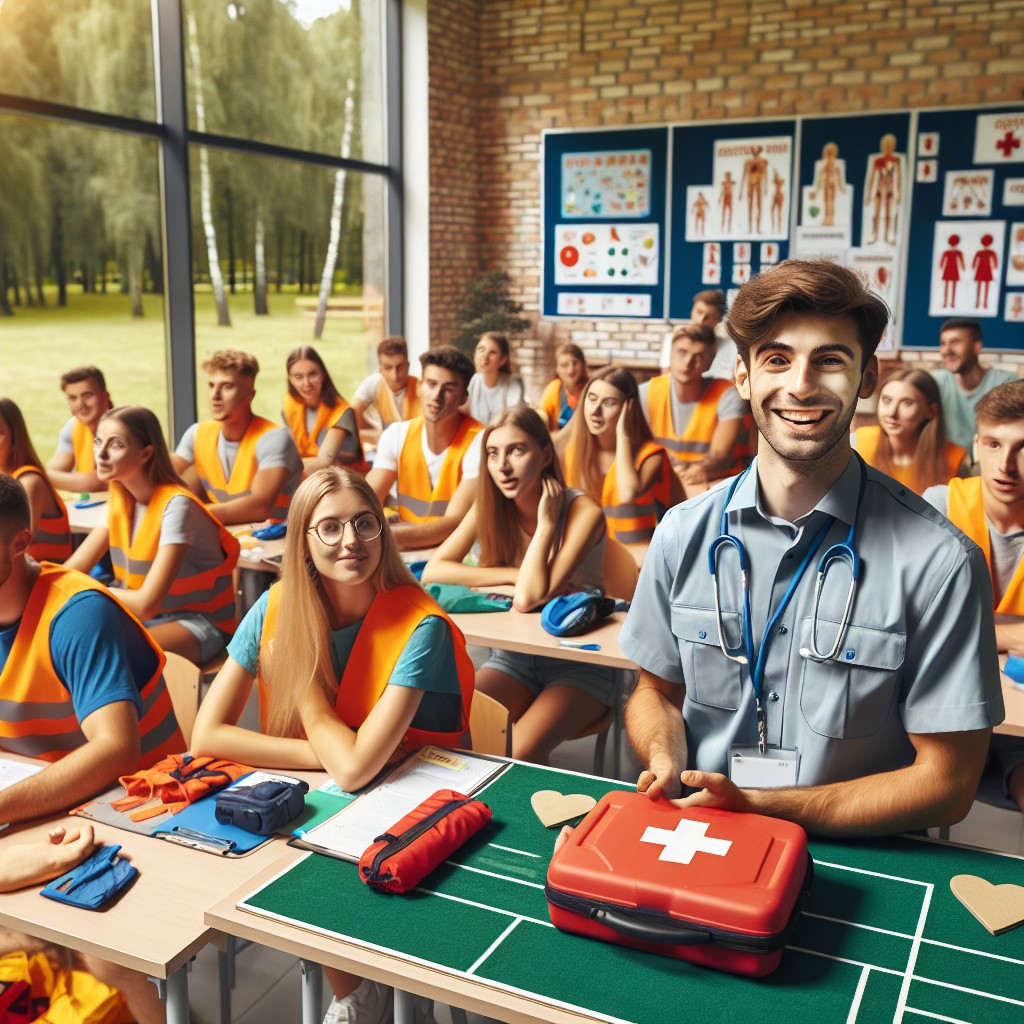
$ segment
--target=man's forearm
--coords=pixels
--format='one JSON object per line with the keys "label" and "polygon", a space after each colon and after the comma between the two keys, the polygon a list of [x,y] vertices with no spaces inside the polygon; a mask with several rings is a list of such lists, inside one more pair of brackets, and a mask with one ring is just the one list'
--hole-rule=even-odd
{"label": "man's forearm", "polygon": [[81,473],[73,471],[67,471],[47,470],[47,475],[55,487],[60,490],[82,493],[89,493],[97,491],[105,491],[107,488],[105,483],[101,482],[95,473]]}
{"label": "man's forearm", "polygon": [[686,765],[687,757],[685,730],[681,710],[656,689],[638,686],[628,701],[625,711],[625,720],[627,735],[639,761],[647,769],[655,770],[652,765],[661,766],[661,771],[674,775],[678,786],[678,775]]}

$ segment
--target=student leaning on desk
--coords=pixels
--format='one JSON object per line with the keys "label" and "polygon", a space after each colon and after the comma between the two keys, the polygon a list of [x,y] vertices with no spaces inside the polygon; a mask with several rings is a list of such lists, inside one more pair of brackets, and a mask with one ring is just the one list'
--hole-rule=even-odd
{"label": "student leaning on desk", "polygon": [[[300,486],[291,500],[281,580],[250,609],[228,647],[229,656],[202,705],[193,730],[192,751],[226,757],[262,768],[324,768],[344,791],[363,787],[398,753],[429,743],[459,746],[468,723],[474,673],[460,630],[420,587],[401,558],[377,498],[366,480],[353,472],[333,467],[315,471]],[[327,1019],[344,1021],[357,1003],[369,1023],[384,1018],[391,990],[342,972],[327,971],[336,998]],[[261,728],[257,733],[237,725],[255,680],[258,686]]]}
{"label": "student leaning on desk", "polygon": [[[787,817],[820,834],[857,836],[917,829],[959,821],[972,805],[992,728],[1003,716],[991,610],[991,588],[982,552],[918,496],[863,464],[850,450],[849,427],[858,397],[870,396],[876,380],[875,348],[887,324],[888,310],[853,271],[830,263],[789,261],[763,272],[742,288],[729,320],[739,351],[736,388],[751,406],[761,437],[758,457],[747,473],[671,510],[655,534],[620,642],[643,671],[627,709],[627,730],[644,767],[637,788],[678,798],[685,786],[688,805],[717,806]],[[827,556],[827,575],[817,596],[816,579]],[[859,585],[851,592],[851,569],[859,560]],[[778,788],[760,788],[769,772]],[[740,576],[741,552],[750,577]],[[718,576],[708,574],[709,551]]]}

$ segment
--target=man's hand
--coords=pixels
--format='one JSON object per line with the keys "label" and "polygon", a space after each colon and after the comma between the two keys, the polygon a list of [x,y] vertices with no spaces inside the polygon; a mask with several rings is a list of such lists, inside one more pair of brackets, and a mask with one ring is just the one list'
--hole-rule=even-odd
{"label": "man's hand", "polygon": [[92,825],[84,824],[69,832],[61,825],[50,830],[46,840],[39,839],[4,844],[0,858],[0,892],[9,892],[17,889],[42,883],[63,874],[89,856],[97,848]]}
{"label": "man's hand", "polygon": [[645,794],[652,799],[666,798],[671,799],[679,798],[682,794],[681,779],[674,764],[667,762],[663,764],[652,763],[649,768],[641,772],[636,786],[637,792]]}
{"label": "man's hand", "polygon": [[695,793],[673,801],[678,807],[711,807],[740,812],[755,812],[746,793],[724,774],[693,770],[682,771],[680,778],[683,786],[696,789]]}

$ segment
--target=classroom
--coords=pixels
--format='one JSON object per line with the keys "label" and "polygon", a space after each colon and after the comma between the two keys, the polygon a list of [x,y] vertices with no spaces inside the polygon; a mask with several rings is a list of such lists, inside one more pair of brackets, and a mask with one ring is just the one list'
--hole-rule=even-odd
{"label": "classroom", "polygon": [[[744,1010],[772,997],[783,1010],[817,1019],[997,1021],[1024,1009],[1024,929],[993,931],[955,878],[1024,889],[1024,430],[1024,2],[856,4],[838,0],[255,0],[0,0],[0,583],[0,704],[30,708],[0,722],[0,1020],[33,1021],[7,950],[42,950],[33,968],[102,1002],[94,1020],[412,1022],[665,1020],[664,1003]],[[805,828],[815,881],[777,973],[758,981],[564,933],[543,890],[557,834],[533,800],[544,791],[581,796],[576,815],[620,789],[684,798],[683,817],[711,808]],[[272,841],[220,832],[204,783],[146,802],[152,764],[187,751],[221,762],[218,788],[256,768],[302,780],[305,816],[364,806],[400,754],[468,746],[515,762],[476,784],[494,820],[386,912],[352,870],[284,819]],[[100,915],[38,894],[44,882],[119,844],[139,873]],[[449,754],[405,761],[432,780]]]}

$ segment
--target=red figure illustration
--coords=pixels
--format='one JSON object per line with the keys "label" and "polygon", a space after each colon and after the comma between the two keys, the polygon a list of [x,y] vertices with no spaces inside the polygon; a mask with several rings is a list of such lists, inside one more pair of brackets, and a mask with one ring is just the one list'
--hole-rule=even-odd
{"label": "red figure illustration", "polygon": [[735,182],[728,170],[720,183],[720,191],[718,203],[721,207],[720,230],[728,232],[732,230],[733,195]]}
{"label": "red figure illustration", "polygon": [[706,218],[706,214],[709,204],[702,192],[698,192],[697,196],[692,205],[692,209],[694,224],[694,234],[701,235],[705,234]]}
{"label": "red figure illustration", "polygon": [[960,278],[960,271],[966,269],[963,254],[958,248],[960,241],[960,235],[954,234],[948,237],[949,249],[942,253],[939,260],[939,266],[941,273],[941,279],[944,283],[943,307],[953,308],[956,303],[956,295],[957,283]]}
{"label": "red figure illustration", "polygon": [[984,234],[981,239],[982,248],[976,252],[972,260],[972,266],[976,283],[976,290],[975,309],[988,308],[989,296],[989,285],[994,276],[993,271],[999,264],[997,253],[991,247],[993,240],[993,236],[989,234]]}

